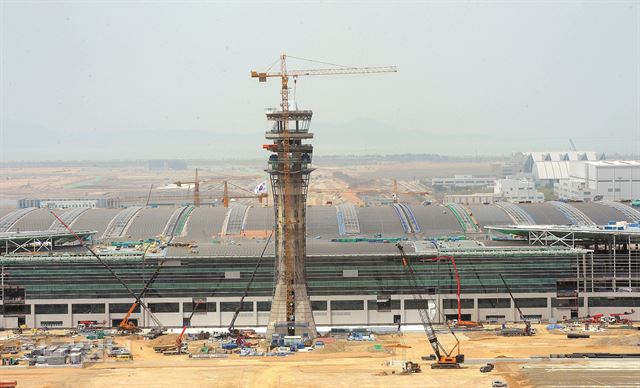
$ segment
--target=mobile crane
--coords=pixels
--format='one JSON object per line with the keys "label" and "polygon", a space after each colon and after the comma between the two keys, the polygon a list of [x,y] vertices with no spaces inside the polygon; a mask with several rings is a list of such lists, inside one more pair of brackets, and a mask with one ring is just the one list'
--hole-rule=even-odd
{"label": "mobile crane", "polygon": [[161,323],[153,314],[145,303],[140,300],[140,296],[135,293],[128,285],[113,269],[110,265],[106,262],[90,247],[86,243],[78,234],[73,231],[70,226],[61,219],[52,209],[48,209],[51,214],[69,231],[82,247],[89,251],[89,253],[97,259],[100,264],[108,270],[111,274],[125,289],[129,294],[133,296],[138,304],[147,311],[158,326],[158,329],[161,333],[164,329]]}
{"label": "mobile crane", "polygon": [[181,354],[186,353],[187,349],[184,342],[183,343],[183,338],[187,328],[190,324],[192,318],[198,307],[202,302],[197,299],[186,322],[183,327],[182,331],[176,339],[175,344],[169,345],[163,345],[154,347],[154,351],[162,353],[165,355],[177,355]]}
{"label": "mobile crane", "polygon": [[[162,267],[163,262],[160,262],[156,270],[145,284],[144,288],[141,291],[137,296],[135,300],[118,326],[118,330],[124,333],[132,333],[140,331],[140,328],[131,322],[129,322],[129,318],[140,303],[141,298],[142,298],[150,286],[155,280],[158,276],[159,272]],[[159,322],[151,312],[150,315],[152,318],[160,328],[153,331],[152,334],[154,336],[158,336],[155,334],[160,334],[165,330]]]}
{"label": "mobile crane", "polygon": [[517,303],[517,302],[512,293],[510,288],[501,274],[499,275],[507,290],[519,314],[520,319],[525,323],[525,329],[501,329],[500,334],[504,336],[531,336],[536,334],[536,330],[532,328],[529,320],[525,317]]}
{"label": "mobile crane", "polygon": [[260,256],[245,288],[242,296],[231,320],[229,324],[228,329],[229,335],[238,337],[242,335],[235,327],[235,322],[241,311],[242,311],[243,303],[249,292],[249,290],[262,261],[265,252],[270,242],[274,232],[273,229],[266,241]]}
{"label": "mobile crane", "polygon": [[415,272],[411,264],[410,260],[406,255],[403,246],[398,242],[396,246],[400,252],[402,263],[414,293],[413,297],[417,304],[419,315],[429,343],[433,349],[436,362],[431,364],[431,369],[449,369],[460,368],[464,360],[464,355],[460,353],[460,343],[454,332],[450,328],[450,331],[456,342],[455,346],[448,351],[444,347],[437,337],[428,310],[428,301],[424,299],[416,278]]}

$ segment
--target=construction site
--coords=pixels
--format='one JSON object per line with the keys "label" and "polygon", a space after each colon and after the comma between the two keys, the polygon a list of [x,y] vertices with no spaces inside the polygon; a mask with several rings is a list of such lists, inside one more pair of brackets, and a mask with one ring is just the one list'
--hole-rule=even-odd
{"label": "construction site", "polygon": [[[20,209],[0,209],[0,248],[2,315],[0,387],[207,386],[234,387],[320,386],[361,387],[466,385],[475,387],[638,386],[640,379],[640,250],[640,212],[629,204],[618,201],[517,203],[502,201],[472,205],[438,201],[424,183],[392,179],[386,196],[372,206],[366,201],[381,192],[325,185],[309,188],[314,169],[310,109],[300,109],[290,94],[291,84],[300,77],[397,72],[395,66],[291,70],[283,53],[277,71],[250,72],[259,82],[279,81],[280,101],[277,108],[267,110],[265,181],[248,173],[239,184],[224,176],[207,182],[219,192],[203,190],[202,170],[190,177],[149,184],[148,192],[127,193],[103,206],[76,200],[23,201]],[[187,187],[187,194],[155,194],[154,190],[180,190]]]}

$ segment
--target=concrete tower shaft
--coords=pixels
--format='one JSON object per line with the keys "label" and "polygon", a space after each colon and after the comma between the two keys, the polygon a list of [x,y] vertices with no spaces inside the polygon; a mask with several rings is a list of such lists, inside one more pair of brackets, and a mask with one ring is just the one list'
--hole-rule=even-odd
{"label": "concrete tower shaft", "polygon": [[310,167],[313,146],[303,142],[313,138],[313,134],[309,132],[312,110],[298,110],[294,107],[287,106],[283,109],[267,111],[267,118],[272,124],[271,130],[266,133],[266,138],[274,142],[263,147],[273,153],[269,158],[267,171],[270,176],[276,222],[275,229],[275,256],[276,282],[267,332],[267,339],[273,334],[307,336],[312,338],[317,334],[305,282],[304,263],[306,252],[306,200],[310,173],[314,170]]}

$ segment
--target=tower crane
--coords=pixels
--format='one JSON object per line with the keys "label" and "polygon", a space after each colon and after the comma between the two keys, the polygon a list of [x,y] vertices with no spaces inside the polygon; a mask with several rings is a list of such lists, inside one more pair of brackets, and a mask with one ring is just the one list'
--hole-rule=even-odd
{"label": "tower crane", "polygon": [[[223,198],[222,196],[223,207],[227,208],[229,207],[230,199],[253,198],[257,198],[260,203],[262,203],[263,199],[269,195],[266,193],[262,193],[254,194],[240,186],[236,185],[225,180],[223,188]],[[229,184],[233,186],[248,193],[247,195],[229,195],[228,190]]]}
{"label": "tower crane", "polygon": [[[284,253],[284,281],[286,285],[286,312],[288,332],[292,335],[295,331],[296,310],[295,303],[294,276],[296,251],[299,247],[296,238],[296,215],[293,208],[292,199],[294,192],[294,188],[292,184],[292,177],[290,155],[292,143],[300,140],[292,139],[289,130],[289,79],[304,76],[342,75],[351,74],[362,74],[392,72],[397,72],[397,68],[393,66],[379,67],[341,67],[324,69],[291,70],[287,69],[287,55],[283,53],[280,57],[280,72],[263,72],[251,71],[251,78],[257,78],[259,82],[266,82],[268,78],[279,78],[281,83],[282,137],[276,148],[269,150],[277,153],[277,159],[283,163],[283,184],[284,212],[283,219],[277,221],[283,229]],[[307,59],[288,56],[292,58],[308,61]]]}
{"label": "tower crane", "polygon": [[196,167],[195,172],[195,179],[192,181],[177,181],[173,183],[180,187],[184,184],[193,184],[194,186],[194,206],[199,207],[200,205],[200,192],[199,187],[201,182],[198,177],[198,170]]}
{"label": "tower crane", "polygon": [[431,192],[427,191],[409,191],[399,192],[398,189],[398,184],[396,179],[393,179],[393,192],[394,198],[393,196],[394,203],[399,203],[399,194],[418,195],[426,196],[431,194]]}

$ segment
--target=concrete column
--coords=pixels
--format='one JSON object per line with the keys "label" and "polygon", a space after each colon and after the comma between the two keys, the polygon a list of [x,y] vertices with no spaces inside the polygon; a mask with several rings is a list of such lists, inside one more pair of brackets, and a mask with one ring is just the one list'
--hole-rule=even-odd
{"label": "concrete column", "polygon": [[364,300],[364,304],[365,320],[365,324],[368,325],[369,325],[370,321],[368,305],[369,304],[367,299]]}
{"label": "concrete column", "polygon": [[478,321],[480,320],[479,315],[479,306],[478,297],[475,297],[473,298],[474,302],[474,315],[471,320]]}

